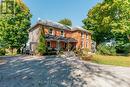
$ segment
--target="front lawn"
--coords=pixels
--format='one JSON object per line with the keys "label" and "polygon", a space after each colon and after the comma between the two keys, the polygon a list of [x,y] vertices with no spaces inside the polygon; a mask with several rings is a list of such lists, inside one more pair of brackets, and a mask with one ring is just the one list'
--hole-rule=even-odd
{"label": "front lawn", "polygon": [[100,64],[112,65],[119,66],[123,66],[130,67],[130,56],[109,56],[97,55],[93,55],[92,63],[93,62]]}

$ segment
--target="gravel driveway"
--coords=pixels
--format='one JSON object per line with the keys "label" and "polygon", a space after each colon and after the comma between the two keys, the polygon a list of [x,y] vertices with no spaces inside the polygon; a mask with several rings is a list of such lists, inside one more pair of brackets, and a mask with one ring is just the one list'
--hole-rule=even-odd
{"label": "gravel driveway", "polygon": [[24,56],[20,56],[18,57],[10,58],[6,58],[7,62],[4,64],[0,64],[0,87],[130,87],[130,68],[123,67],[119,67],[100,65],[82,61],[74,58],[62,58],[51,56],[39,58],[40,57]]}

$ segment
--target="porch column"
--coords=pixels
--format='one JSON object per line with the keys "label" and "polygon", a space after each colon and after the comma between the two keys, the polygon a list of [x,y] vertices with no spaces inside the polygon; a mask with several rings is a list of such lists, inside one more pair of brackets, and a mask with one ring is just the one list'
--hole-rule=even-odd
{"label": "porch column", "polygon": [[60,41],[58,39],[57,44],[58,52],[59,54],[60,48]]}
{"label": "porch column", "polygon": [[70,51],[69,46],[69,41],[67,41],[67,50]]}

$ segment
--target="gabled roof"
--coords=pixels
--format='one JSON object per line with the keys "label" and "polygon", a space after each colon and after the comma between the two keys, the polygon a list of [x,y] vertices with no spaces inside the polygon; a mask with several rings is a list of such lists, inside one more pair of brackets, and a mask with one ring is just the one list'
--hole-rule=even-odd
{"label": "gabled roof", "polygon": [[85,32],[90,33],[89,31],[81,27],[77,26],[78,27],[74,27],[70,30],[74,31],[78,31],[77,30]]}
{"label": "gabled roof", "polygon": [[36,24],[29,29],[29,31],[33,29],[33,27],[37,26],[39,24],[46,26],[52,27],[65,30],[70,30],[72,29],[68,26],[66,26],[57,22],[55,22],[48,20],[39,20]]}
{"label": "gabled roof", "polygon": [[74,27],[66,26],[57,22],[55,22],[48,20],[39,20],[36,24],[29,29],[30,32],[35,26],[36,26],[40,24],[46,26],[52,27],[65,30],[74,31],[78,31],[76,30],[83,31],[89,33],[90,33],[88,30],[84,29],[81,27]]}

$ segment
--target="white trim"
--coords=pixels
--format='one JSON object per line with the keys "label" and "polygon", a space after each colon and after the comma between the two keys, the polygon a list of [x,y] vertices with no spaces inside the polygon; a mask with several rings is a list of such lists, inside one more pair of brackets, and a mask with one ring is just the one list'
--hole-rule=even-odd
{"label": "white trim", "polygon": [[89,34],[87,32],[86,34],[86,38],[88,41],[89,37]]}
{"label": "white trim", "polygon": [[[48,32],[50,35],[54,35],[54,32],[53,32],[54,31],[53,28],[49,28],[49,31]],[[50,33],[50,31],[52,32]],[[52,30],[52,31],[51,31]]]}
{"label": "white trim", "polygon": [[84,32],[81,32],[81,36],[83,39],[85,35]]}
{"label": "white trim", "polygon": [[81,48],[84,48],[84,40],[82,40],[81,43]]}
{"label": "white trim", "polygon": [[65,34],[64,30],[61,30],[62,33],[63,32],[63,36],[62,34],[61,32],[61,35],[63,38],[65,35]]}

